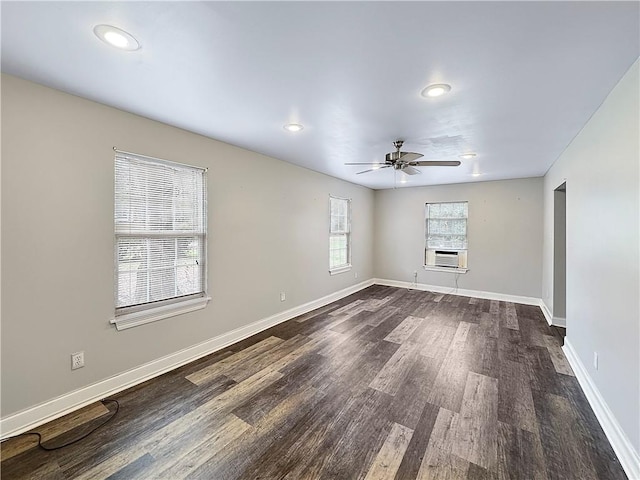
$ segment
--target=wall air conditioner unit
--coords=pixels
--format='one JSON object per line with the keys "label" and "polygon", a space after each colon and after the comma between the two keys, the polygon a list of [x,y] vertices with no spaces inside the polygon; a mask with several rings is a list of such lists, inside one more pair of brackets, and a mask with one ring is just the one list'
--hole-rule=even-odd
{"label": "wall air conditioner unit", "polygon": [[435,250],[435,266],[445,267],[458,268],[459,264],[458,252],[454,251],[447,251]]}

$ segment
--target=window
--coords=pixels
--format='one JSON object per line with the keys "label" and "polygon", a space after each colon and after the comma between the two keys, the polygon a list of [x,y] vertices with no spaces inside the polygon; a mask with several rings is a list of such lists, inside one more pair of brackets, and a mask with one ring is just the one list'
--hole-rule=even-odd
{"label": "window", "polygon": [[347,271],[351,268],[351,254],[350,249],[351,245],[350,230],[350,199],[341,198],[330,196],[330,230],[329,263],[329,269],[331,274],[335,274]]}
{"label": "window", "polygon": [[467,232],[468,202],[457,202],[453,203],[426,203],[425,222],[426,237],[425,246],[425,268],[440,270],[452,270],[458,272],[466,272],[467,260]]}
{"label": "window", "polygon": [[206,169],[204,169],[117,151],[115,161],[115,301],[116,313],[114,322],[118,330],[205,307],[208,300],[206,293]]}

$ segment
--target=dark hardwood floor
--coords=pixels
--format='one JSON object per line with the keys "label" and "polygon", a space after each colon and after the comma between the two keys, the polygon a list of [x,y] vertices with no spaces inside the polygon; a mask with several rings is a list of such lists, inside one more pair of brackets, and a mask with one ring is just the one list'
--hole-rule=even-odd
{"label": "dark hardwood floor", "polygon": [[[561,351],[562,332],[548,327],[538,307],[380,286],[374,286],[327,306],[279,325],[218,352],[114,396],[121,406],[114,419],[85,439],[64,449],[48,452],[35,447],[35,436],[15,438],[2,444],[2,479],[199,479],[222,480],[247,479],[523,479],[619,480],[626,477]],[[110,415],[114,405],[95,404],[39,428],[49,447],[80,436]]]}

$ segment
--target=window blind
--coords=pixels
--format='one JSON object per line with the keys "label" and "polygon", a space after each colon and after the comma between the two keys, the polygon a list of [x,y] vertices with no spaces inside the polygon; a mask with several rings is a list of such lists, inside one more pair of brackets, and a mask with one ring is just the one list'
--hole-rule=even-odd
{"label": "window blind", "polygon": [[116,249],[115,258],[116,304],[116,314],[149,307],[204,295],[206,284],[206,170],[199,168],[127,153],[117,152],[115,159],[115,227]]}
{"label": "window blind", "polygon": [[427,204],[427,224],[426,228],[427,236],[426,241],[427,249],[443,249],[460,250],[467,249],[467,228],[468,206],[468,202],[458,202],[454,203],[435,203]]}

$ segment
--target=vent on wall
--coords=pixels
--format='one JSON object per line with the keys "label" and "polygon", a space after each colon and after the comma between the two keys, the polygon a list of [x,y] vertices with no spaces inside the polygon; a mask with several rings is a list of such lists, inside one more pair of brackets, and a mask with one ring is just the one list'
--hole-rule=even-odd
{"label": "vent on wall", "polygon": [[445,251],[435,250],[435,266],[447,267],[451,267],[456,268],[459,266],[458,252],[452,251]]}

